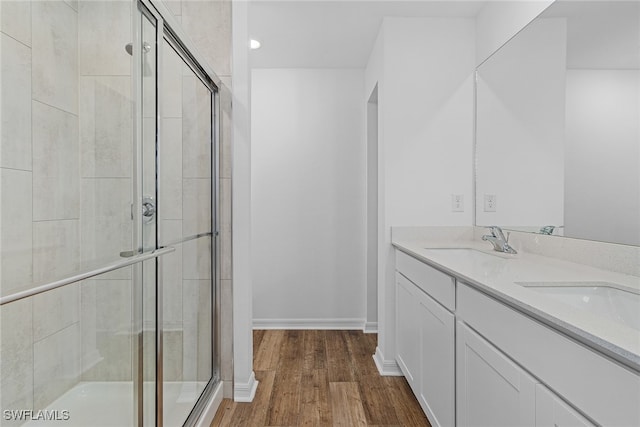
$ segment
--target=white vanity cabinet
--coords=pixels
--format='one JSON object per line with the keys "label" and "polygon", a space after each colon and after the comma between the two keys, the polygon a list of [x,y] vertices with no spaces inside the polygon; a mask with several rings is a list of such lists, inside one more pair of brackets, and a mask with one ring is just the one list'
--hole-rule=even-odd
{"label": "white vanity cabinet", "polygon": [[[458,283],[456,319],[465,332],[465,337],[472,335],[484,341],[505,358],[536,379],[536,390],[530,401],[535,402],[535,422],[529,425],[542,426],[589,426],[597,424],[607,426],[640,426],[640,375],[585,346],[463,283]],[[468,353],[467,345],[459,336],[457,352],[458,356],[457,374],[458,420],[467,417],[465,406],[459,404],[478,392],[478,388],[471,390],[469,381],[471,364],[463,361],[465,356],[462,352]],[[493,386],[487,386],[483,392],[494,393]]]}
{"label": "white vanity cabinet", "polygon": [[593,425],[581,415],[543,385],[537,383],[535,392],[536,406],[536,427],[588,427]]}
{"label": "white vanity cabinet", "polygon": [[416,286],[406,279],[400,273],[396,273],[396,301],[398,309],[397,312],[397,334],[396,338],[397,350],[396,359],[407,381],[415,392],[419,377],[420,361],[420,343],[418,338],[420,334],[419,315],[419,306],[417,294],[419,291]]}
{"label": "white vanity cabinet", "polygon": [[431,424],[435,426],[494,426],[579,427],[600,425],[609,426],[640,426],[640,374],[529,315],[502,301],[500,295],[481,291],[485,285],[468,285],[464,276],[455,277],[455,269],[449,275],[399,250],[396,254],[396,359]]}
{"label": "white vanity cabinet", "polygon": [[478,426],[530,427],[536,425],[536,380],[497,349],[462,322],[457,322],[457,388],[457,425],[461,427]]}
{"label": "white vanity cabinet", "polygon": [[453,278],[401,252],[397,252],[396,262],[397,340],[397,350],[396,359],[419,402],[433,426],[455,426],[455,317],[452,312],[455,302],[455,282]]}
{"label": "white vanity cabinet", "polygon": [[459,427],[474,426],[573,427],[593,427],[594,425],[490,343],[462,322],[457,322],[456,334],[457,338],[457,418]]}

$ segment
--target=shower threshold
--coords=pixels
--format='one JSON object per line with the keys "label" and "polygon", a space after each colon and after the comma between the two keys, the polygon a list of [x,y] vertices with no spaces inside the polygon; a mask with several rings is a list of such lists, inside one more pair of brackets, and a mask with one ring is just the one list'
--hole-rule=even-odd
{"label": "shower threshold", "polygon": [[[34,420],[26,422],[23,426],[28,427],[121,427],[133,425],[133,382],[117,382],[80,382],[45,408],[51,414],[54,410],[59,415],[68,410],[68,420]],[[206,382],[164,382],[163,399],[164,426],[182,426],[206,385]],[[155,425],[155,382],[145,382],[144,387],[145,401],[149,403],[145,408],[144,418],[149,426]]]}

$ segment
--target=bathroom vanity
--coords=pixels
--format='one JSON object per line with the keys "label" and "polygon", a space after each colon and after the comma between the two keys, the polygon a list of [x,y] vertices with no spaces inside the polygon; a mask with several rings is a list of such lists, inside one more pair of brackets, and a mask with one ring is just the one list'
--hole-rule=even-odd
{"label": "bathroom vanity", "polygon": [[528,253],[508,255],[492,251],[484,241],[452,242],[395,241],[396,279],[396,360],[433,426],[501,425],[506,426],[640,426],[640,278]]}

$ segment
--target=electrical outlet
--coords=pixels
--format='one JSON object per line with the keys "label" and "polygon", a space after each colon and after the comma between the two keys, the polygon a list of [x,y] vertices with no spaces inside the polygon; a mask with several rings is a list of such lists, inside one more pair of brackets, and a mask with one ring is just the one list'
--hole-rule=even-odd
{"label": "electrical outlet", "polygon": [[464,212],[464,196],[461,194],[452,194],[452,212]]}
{"label": "electrical outlet", "polygon": [[484,211],[487,212],[496,212],[497,200],[497,199],[496,195],[486,194],[484,196]]}

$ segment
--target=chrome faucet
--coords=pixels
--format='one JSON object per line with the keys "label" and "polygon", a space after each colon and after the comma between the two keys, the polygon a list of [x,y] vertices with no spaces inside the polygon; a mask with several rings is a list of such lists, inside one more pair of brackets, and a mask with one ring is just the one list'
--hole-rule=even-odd
{"label": "chrome faucet", "polygon": [[482,236],[482,240],[490,242],[493,246],[495,251],[512,254],[517,254],[517,252],[514,248],[509,245],[507,236],[506,238],[501,228],[497,226],[491,226],[487,228],[489,228],[490,234],[484,235]]}

